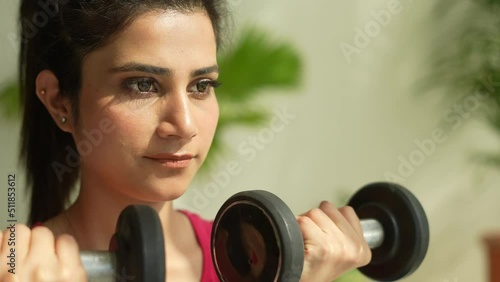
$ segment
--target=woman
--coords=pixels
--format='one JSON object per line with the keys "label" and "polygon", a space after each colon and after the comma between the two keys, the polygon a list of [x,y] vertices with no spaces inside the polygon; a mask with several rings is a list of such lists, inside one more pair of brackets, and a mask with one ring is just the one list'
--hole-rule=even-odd
{"label": "woman", "polygon": [[[217,281],[209,253],[210,223],[189,212],[173,210],[172,201],[183,194],[206,157],[216,128],[219,111],[214,91],[219,84],[216,52],[221,43],[224,14],[224,2],[216,0],[134,0],[78,1],[60,0],[56,1],[21,1],[22,39],[20,58],[20,78],[24,107],[21,155],[25,164],[32,195],[30,223],[42,226],[31,229],[19,223],[16,235],[17,271],[15,280],[3,261],[0,266],[0,281],[86,281],[86,276],[79,259],[79,249],[106,250],[120,212],[129,204],[147,204],[158,212],[164,230],[167,261],[167,281]],[[337,209],[325,201],[321,206],[297,217],[306,242],[303,281],[330,281],[349,270],[368,263],[371,253],[363,238],[359,220],[351,208]],[[76,201],[66,209],[71,190],[78,180],[80,189]],[[4,261],[8,250],[7,237],[3,233],[1,256]]]}

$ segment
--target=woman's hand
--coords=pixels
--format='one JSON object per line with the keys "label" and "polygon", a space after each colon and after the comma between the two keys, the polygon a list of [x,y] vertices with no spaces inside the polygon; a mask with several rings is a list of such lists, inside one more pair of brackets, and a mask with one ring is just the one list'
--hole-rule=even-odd
{"label": "woman's hand", "polygon": [[371,259],[371,251],[364,238],[360,221],[355,212],[351,207],[347,206],[338,209],[329,202],[323,201],[318,208],[313,209],[297,217],[298,222],[304,239],[305,257],[304,266],[301,278],[301,282],[328,282],[332,281],[348,271],[365,265],[369,263]]}
{"label": "woman's hand", "polygon": [[[31,229],[22,224],[15,224],[15,237],[11,237],[11,233],[9,229],[0,233],[0,281],[5,282],[28,282],[48,281],[52,282],[87,281],[86,274],[81,262],[77,243],[73,237],[65,234],[60,236],[56,239],[51,231],[46,227],[42,226]],[[8,265],[12,261],[8,257],[11,253],[11,249],[15,249],[15,264]],[[12,244],[13,240],[9,241],[9,238],[15,238],[15,246]]]}

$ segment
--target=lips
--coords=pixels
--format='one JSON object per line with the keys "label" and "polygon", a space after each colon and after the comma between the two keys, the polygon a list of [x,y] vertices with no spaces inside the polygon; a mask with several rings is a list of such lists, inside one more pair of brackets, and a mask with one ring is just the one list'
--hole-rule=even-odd
{"label": "lips", "polygon": [[145,158],[151,160],[160,164],[163,166],[170,168],[183,168],[187,167],[190,163],[196,156],[191,154],[180,154],[160,153],[162,154],[158,154],[145,156]]}

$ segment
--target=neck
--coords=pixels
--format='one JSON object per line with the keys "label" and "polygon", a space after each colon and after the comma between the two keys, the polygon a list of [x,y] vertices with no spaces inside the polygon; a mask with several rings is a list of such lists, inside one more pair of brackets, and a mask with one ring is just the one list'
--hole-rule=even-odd
{"label": "neck", "polygon": [[129,205],[148,205],[157,211],[162,224],[165,241],[165,245],[171,245],[175,239],[174,232],[172,227],[179,218],[177,214],[173,209],[171,201],[152,202],[142,201],[128,196],[110,187],[106,187],[94,185],[90,180],[86,182],[82,181],[79,195],[76,201],[67,211],[68,219],[81,250],[108,250],[110,240],[115,231],[118,218],[123,209]]}

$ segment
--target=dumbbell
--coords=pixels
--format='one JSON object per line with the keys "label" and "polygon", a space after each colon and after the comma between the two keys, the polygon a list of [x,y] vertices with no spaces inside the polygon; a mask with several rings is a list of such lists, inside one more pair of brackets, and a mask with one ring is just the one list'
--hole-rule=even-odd
{"label": "dumbbell", "polygon": [[165,253],[163,233],[160,220],[155,210],[148,206],[142,205],[132,205],[127,207],[120,213],[116,227],[116,231],[110,242],[109,251],[81,251],[80,256],[83,266],[87,274],[88,281],[97,282],[125,281],[148,282],[164,282],[166,277],[165,268]]}
{"label": "dumbbell", "polygon": [[[301,231],[295,216],[286,204],[274,194],[260,190],[239,192],[226,201],[216,215],[212,231],[211,245],[212,259],[219,279],[226,282],[257,281],[283,281],[292,282],[300,280],[304,261],[304,246]],[[361,221],[364,237],[372,251],[372,259],[369,264],[358,269],[364,274],[372,279],[380,281],[394,281],[410,275],[419,267],[427,252],[429,241],[429,228],[427,218],[421,205],[414,195],[404,187],[392,183],[380,182],[367,185],[356,192],[349,201],[347,205],[352,206]]]}

